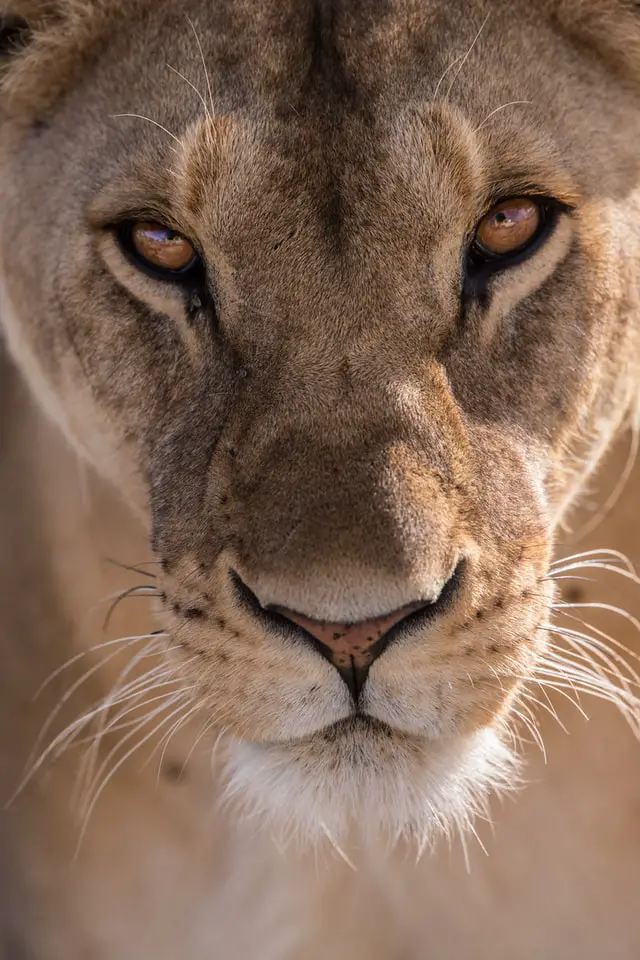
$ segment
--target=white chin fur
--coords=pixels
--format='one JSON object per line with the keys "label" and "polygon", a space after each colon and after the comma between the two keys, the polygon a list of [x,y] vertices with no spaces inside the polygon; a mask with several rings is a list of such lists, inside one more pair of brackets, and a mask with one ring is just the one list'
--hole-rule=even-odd
{"label": "white chin fur", "polygon": [[514,788],[519,782],[517,760],[495,730],[488,728],[463,737],[431,741],[400,735],[355,721],[338,731],[321,733],[308,740],[284,745],[262,745],[238,740],[230,744],[226,772],[226,800],[266,828],[278,843],[295,842],[303,846],[314,845],[326,838],[338,844],[356,836],[362,842],[394,842],[403,837],[415,842],[420,851],[442,833],[449,834],[453,827],[466,831],[476,813],[485,810],[489,792]]}

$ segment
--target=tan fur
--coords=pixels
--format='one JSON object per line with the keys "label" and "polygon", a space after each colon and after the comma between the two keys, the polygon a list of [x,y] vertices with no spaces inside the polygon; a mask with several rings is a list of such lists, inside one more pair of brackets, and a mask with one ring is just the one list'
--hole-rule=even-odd
{"label": "tan fur", "polygon": [[[565,694],[573,676],[546,702],[535,680],[566,639],[544,628],[552,611],[554,552],[572,552],[565,531],[573,505],[612,442],[637,422],[640,372],[640,10],[625,0],[53,0],[0,2],[0,14],[26,18],[31,34],[0,62],[0,319],[8,348],[0,369],[0,956],[37,958],[633,958],[640,942],[636,905],[640,863],[634,848],[640,780],[637,747],[610,703],[595,706],[588,728]],[[229,571],[236,571],[262,602],[340,624],[387,614],[418,599],[433,599],[456,569],[462,579],[451,606],[418,633],[397,638],[373,666],[356,715],[336,670],[307,643],[268,628],[239,600]],[[497,198],[537,191],[570,205],[551,237],[526,263],[493,277],[488,302],[460,303],[461,252],[475,224]],[[123,216],[156,216],[196,242],[212,285],[198,301],[149,278],[124,259],[113,238],[112,223]],[[492,788],[516,786],[518,753],[534,783],[495,817],[486,861],[469,836],[456,842],[450,859],[438,834],[470,829]],[[637,556],[636,477],[593,543]],[[93,752],[90,739],[101,731],[89,712],[138,676],[141,695]],[[586,595],[633,610],[633,578],[601,570],[603,586],[575,581]],[[515,737],[531,692],[550,762],[545,769]],[[609,611],[593,627],[640,649],[631,621]],[[619,706],[638,721],[635,680],[617,677]],[[140,583],[103,627],[104,597]],[[601,483],[612,490],[624,466],[624,451]],[[548,712],[556,710],[573,735],[566,739]],[[468,877],[459,843],[471,844]]]}

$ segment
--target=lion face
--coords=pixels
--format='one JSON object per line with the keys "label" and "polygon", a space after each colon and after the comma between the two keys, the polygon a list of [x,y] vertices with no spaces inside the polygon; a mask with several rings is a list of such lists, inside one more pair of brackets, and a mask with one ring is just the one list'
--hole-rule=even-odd
{"label": "lion face", "polygon": [[495,3],[487,21],[482,5],[398,2],[371,5],[230,0],[220,4],[118,3],[112,0],[43,20],[23,52],[9,57],[2,106],[0,265],[3,321],[12,352],[51,415],[147,521],[151,548],[162,569],[158,616],[204,708],[230,737],[230,790],[307,828],[340,831],[352,820],[424,835],[437,823],[468,814],[475,797],[513,774],[504,738],[517,694],[541,652],[552,592],[548,574],[555,528],[635,400],[639,360],[640,173],[638,89],[625,66],[565,33],[554,4]]}

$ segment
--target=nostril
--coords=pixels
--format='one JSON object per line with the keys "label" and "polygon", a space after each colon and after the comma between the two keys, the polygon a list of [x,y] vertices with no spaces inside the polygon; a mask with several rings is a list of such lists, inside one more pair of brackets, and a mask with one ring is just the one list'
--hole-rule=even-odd
{"label": "nostril", "polygon": [[391,641],[397,638],[406,630],[418,629],[437,617],[444,614],[452,602],[462,580],[464,565],[462,560],[437,598],[431,601],[418,600],[388,614],[356,623],[342,623],[316,620],[296,611],[274,604],[263,607],[256,596],[234,571],[232,575],[238,594],[254,615],[258,616],[266,625],[283,627],[287,624],[296,628],[299,637],[311,642],[320,653],[336,667],[356,700],[366,680],[370,667],[383,652]]}

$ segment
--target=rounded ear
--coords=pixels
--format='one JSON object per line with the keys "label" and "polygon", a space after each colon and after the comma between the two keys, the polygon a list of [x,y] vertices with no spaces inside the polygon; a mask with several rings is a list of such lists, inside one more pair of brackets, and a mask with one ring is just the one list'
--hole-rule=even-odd
{"label": "rounded ear", "polygon": [[114,0],[0,0],[0,100],[4,111],[13,108],[39,111],[53,100],[70,74],[77,48],[81,45],[77,34],[84,36],[84,23],[93,16],[96,6],[111,6]]}
{"label": "rounded ear", "polygon": [[614,68],[640,84],[640,0],[550,0],[554,15],[566,32],[595,51]]}
{"label": "rounded ear", "polygon": [[31,33],[31,29],[27,20],[23,17],[16,14],[6,13],[0,13],[0,59],[1,59],[26,46],[29,41]]}

